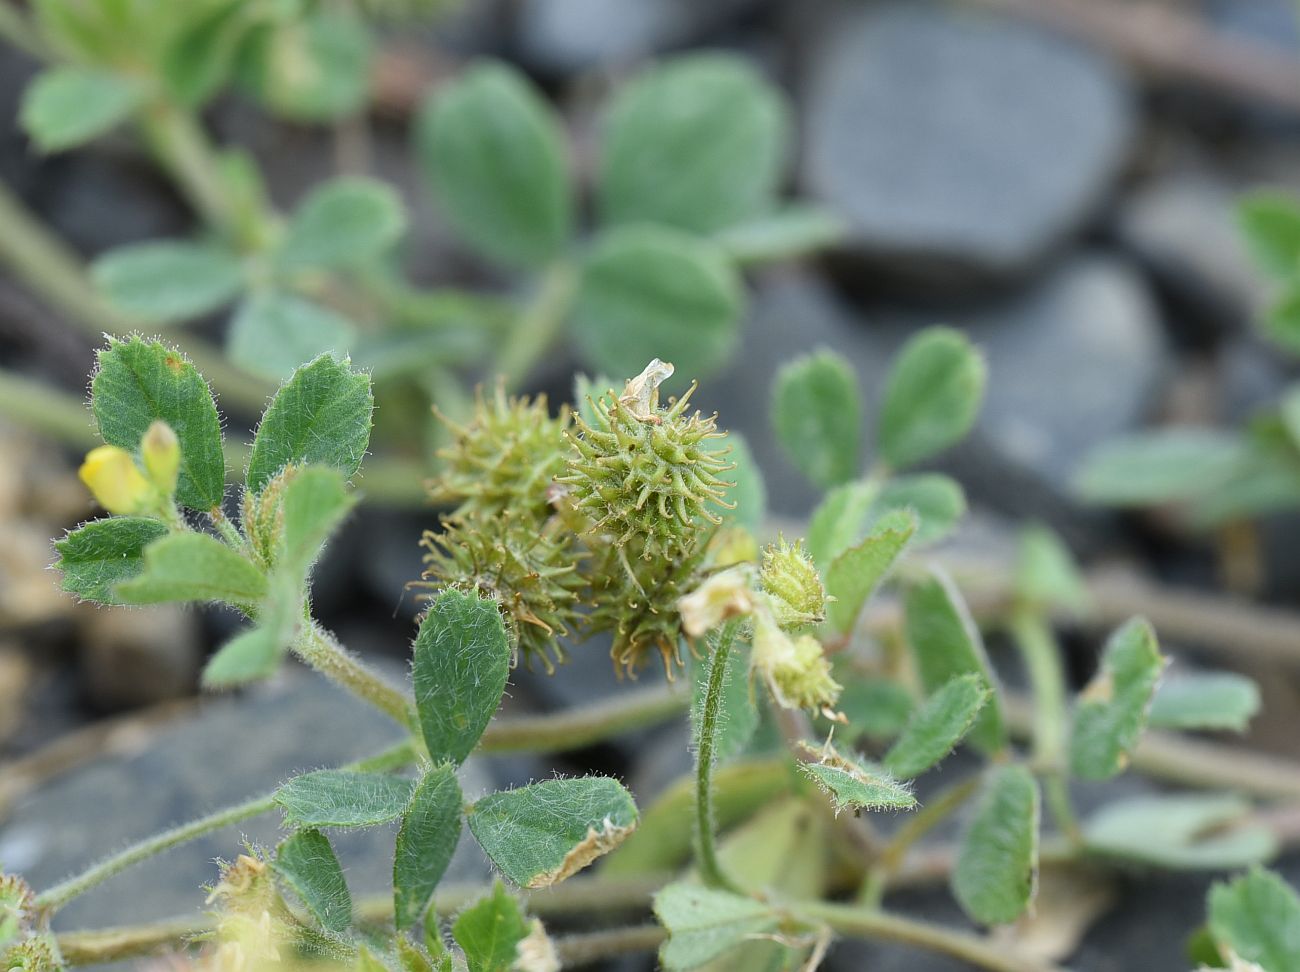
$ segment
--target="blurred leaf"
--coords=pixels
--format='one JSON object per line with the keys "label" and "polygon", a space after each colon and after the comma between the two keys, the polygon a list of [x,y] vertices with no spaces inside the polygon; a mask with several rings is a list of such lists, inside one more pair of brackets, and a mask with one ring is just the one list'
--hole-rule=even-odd
{"label": "blurred leaf", "polygon": [[1085,779],[1108,779],[1123,770],[1145,724],[1147,709],[1166,661],[1160,654],[1154,630],[1143,618],[1133,618],[1109,637],[1099,672],[1080,695],[1071,738],[1070,764],[1073,774]]}
{"label": "blurred leaf", "polygon": [[955,677],[931,695],[917,711],[900,737],[884,757],[883,765],[893,775],[901,779],[912,779],[944,759],[971,728],[980,710],[990,698],[991,692],[980,674],[969,673]]}
{"label": "blurred leaf", "polygon": [[788,134],[786,108],[779,93],[738,56],[721,54],[692,54],[649,69],[621,88],[613,100],[606,122],[598,193],[602,218],[610,224],[655,223],[706,234],[762,214],[772,206],[786,153]]}
{"label": "blurred leaf", "polygon": [[826,572],[826,592],[833,600],[826,605],[828,622],[834,631],[844,634],[852,630],[863,608],[877,587],[894,566],[906,548],[917,527],[916,517],[904,509],[882,516],[862,542],[837,556]]}
{"label": "blurred leaf", "polygon": [[1291,194],[1273,190],[1261,190],[1244,195],[1238,205],[1238,222],[1258,266],[1275,277],[1286,280],[1300,274],[1300,206]]}
{"label": "blurred leaf", "polygon": [[268,108],[281,117],[301,122],[328,122],[354,115],[364,107],[369,91],[374,44],[366,25],[354,15],[315,8],[282,23],[262,28],[254,34],[241,59],[241,79]]}
{"label": "blurred leaf", "polygon": [[564,138],[559,120],[526,78],[513,68],[500,63],[481,63],[466,71],[452,83],[440,86],[421,111],[415,138],[420,157],[447,220],[463,239],[486,257],[510,265],[537,266],[558,257],[572,237],[573,203]]}
{"label": "blurred leaf", "polygon": [[92,407],[103,441],[135,453],[151,422],[161,419],[172,428],[180,442],[182,456],[175,499],[183,506],[206,512],[220,505],[224,496],[225,468],[220,420],[214,400],[202,376],[181,353],[157,343],[133,337],[125,341],[113,339],[97,355],[98,367],[91,384]]}
{"label": "blurred leaf", "polygon": [[422,619],[413,650],[415,699],[422,731],[431,758],[462,763],[476,745],[502,698],[511,662],[511,649],[496,600],[449,588],[438,595]]}
{"label": "blurred leaf", "polygon": [[351,898],[341,867],[328,839],[317,830],[301,830],[279,844],[273,864],[274,870],[294,892],[321,926],[328,931],[339,933],[345,932],[351,924],[352,914]]}
{"label": "blurred leaf", "polygon": [[245,284],[242,265],[233,253],[213,245],[181,241],[154,241],[118,247],[98,258],[90,268],[94,284],[114,306],[125,313],[157,325],[197,317],[220,308],[238,296]]}
{"label": "blurred leaf", "polygon": [[736,272],[716,245],[661,226],[640,226],[604,232],[598,237],[584,261],[571,324],[580,354],[595,368],[624,379],[639,374],[649,360],[657,357],[674,364],[679,375],[695,377],[714,371],[724,363],[734,346],[745,296]]}
{"label": "blurred leaf", "polygon": [[346,176],[336,178],[314,189],[294,212],[275,258],[279,269],[291,272],[304,269],[337,269],[361,265],[381,255],[397,242],[406,229],[406,215],[400,198],[389,185],[372,178]]}
{"label": "blurred leaf", "polygon": [[616,779],[593,776],[570,779],[553,779],[512,790],[491,794],[471,805],[466,814],[470,829],[486,854],[507,878],[523,888],[545,888],[564,880],[618,846],[637,825],[638,813],[632,797]]}
{"label": "blurred leaf", "polygon": [[878,496],[878,488],[865,481],[854,481],[832,489],[813,512],[807,535],[807,550],[824,575],[832,562],[858,540],[870,509]]}
{"label": "blurred leaf", "polygon": [[1217,884],[1211,888],[1208,899],[1209,925],[1211,934],[1221,949],[1229,949],[1244,960],[1256,963],[1267,972],[1300,972],[1300,896],[1275,873],[1255,867],[1250,873],[1227,884]]}
{"label": "blurred leaf", "polygon": [[285,826],[294,829],[332,827],[345,828],[374,826],[395,819],[403,814],[411,800],[416,781],[386,773],[343,770],[322,770],[294,777],[275,792],[274,801],[283,809]]}
{"label": "blurred leaf", "polygon": [[952,531],[965,513],[967,508],[965,495],[959,483],[947,476],[935,472],[892,477],[886,481],[869,512],[868,522],[873,522],[894,510],[910,509],[918,518],[918,527],[914,539],[915,544],[930,543],[943,538]]}
{"label": "blurred leaf", "polygon": [[730,651],[729,663],[724,675],[723,697],[713,751],[714,761],[720,763],[742,752],[751,740],[759,723],[759,711],[750,689],[748,660],[732,629],[725,626],[708,633],[703,659],[691,659],[692,687],[691,725],[693,744],[698,749],[699,723],[707,687],[708,675],[718,651]]}
{"label": "blurred leaf", "polygon": [[917,802],[906,784],[895,780],[887,770],[846,755],[842,751],[828,743],[820,749],[806,746],[806,752],[817,761],[799,761],[798,769],[830,797],[837,813],[846,809],[887,810],[903,810],[913,808]]}
{"label": "blurred leaf", "polygon": [[894,738],[904,729],[912,715],[915,706],[912,694],[899,682],[883,677],[865,677],[838,667],[834,675],[843,687],[835,707],[848,719],[848,728],[839,730],[847,740],[865,735],[873,740],[885,740]]}
{"label": "blurred leaf", "polygon": [[754,936],[775,932],[780,924],[779,915],[766,903],[724,891],[713,890],[680,881],[665,887],[654,896],[654,913],[669,935],[658,956],[664,968],[672,972],[697,968]]}
{"label": "blurred leaf", "polygon": [[[169,92],[185,107],[196,108],[212,98],[229,79],[239,45],[250,27],[247,7],[238,0],[216,0],[184,27],[163,52],[160,71]],[[198,9],[203,4],[193,4]]]}
{"label": "blurred leaf", "polygon": [[976,814],[962,840],[952,878],[952,889],[964,911],[974,920],[985,925],[1004,924],[1015,920],[1029,907],[1034,895],[1037,876],[1040,803],[1037,783],[1032,773],[1024,766],[1013,764],[995,769],[988,777]]}
{"label": "blurred leaf", "polygon": [[827,210],[807,205],[791,205],[773,212],[756,216],[715,233],[713,237],[733,260],[740,264],[747,265],[787,260],[814,253],[839,241],[844,235],[844,224]]}
{"label": "blurred leaf", "polygon": [[1111,440],[1087,455],[1077,480],[1078,491],[1086,501],[1111,505],[1136,506],[1184,500],[1208,493],[1229,479],[1242,461],[1243,443],[1236,435],[1204,429],[1181,428],[1134,433]]}
{"label": "blurred leaf", "polygon": [[1152,728],[1186,730],[1226,730],[1244,732],[1260,705],[1259,691],[1254,681],[1244,676],[1226,672],[1182,674],[1159,682],[1146,719]]}
{"label": "blurred leaf", "polygon": [[107,132],[128,118],[145,99],[146,92],[143,86],[133,79],[105,71],[75,66],[49,68],[38,74],[23,93],[19,119],[21,126],[42,152],[56,152],[77,146]]}
{"label": "blurred leaf", "polygon": [[263,622],[246,629],[220,647],[204,666],[201,681],[204,689],[215,690],[235,687],[269,677],[276,672],[284,654],[285,640],[278,625]]}
{"label": "blurred leaf", "polygon": [[822,807],[804,795],[788,795],[766,804],[751,818],[727,834],[717,850],[724,871],[745,887],[778,892],[787,900],[816,900],[825,893],[828,874],[829,823]]}
{"label": "blurred leaf", "polygon": [[456,848],[462,827],[463,799],[452,764],[443,764],[427,771],[416,787],[404,814],[396,842],[394,865],[394,912],[397,929],[403,930],[413,927],[423,916]]}
{"label": "blurred leaf", "polygon": [[226,351],[232,362],[250,373],[281,381],[290,377],[298,366],[326,353],[336,357],[345,357],[357,335],[356,328],[346,319],[329,309],[287,293],[272,291],[251,296],[240,305],[227,332]]}
{"label": "blurred leaf", "polygon": [[852,478],[858,470],[861,438],[861,403],[855,374],[846,359],[833,351],[822,349],[787,363],[778,371],[773,389],[772,420],[778,440],[793,464],[818,486],[824,489],[839,485]]}
{"label": "blurred leaf", "polygon": [[1238,520],[1300,507],[1300,459],[1290,442],[1252,435],[1244,444],[1236,467],[1204,493],[1195,497],[1190,507],[1190,518],[1194,526],[1207,528]]}
{"label": "blurred leaf", "polygon": [[156,541],[144,549],[144,569],[139,575],[117,585],[116,592],[122,603],[147,604],[174,601],[219,601],[239,606],[257,604],[268,590],[266,577],[249,560],[211,535],[199,533],[175,533]]}
{"label": "blurred leaf", "polygon": [[249,462],[247,484],[250,491],[258,492],[288,464],[318,464],[335,468],[348,478],[356,473],[369,443],[373,399],[369,377],[326,355],[322,356],[298,368],[290,379],[274,396],[258,427]]}
{"label": "blurred leaf", "polygon": [[1085,612],[1089,600],[1085,582],[1070,551],[1058,535],[1044,525],[1033,525],[1021,530],[1016,564],[1014,585],[1017,597],[1037,608],[1050,608],[1061,607],[1077,613]]}
{"label": "blurred leaf", "polygon": [[1093,814],[1084,827],[1084,840],[1091,853],[1178,870],[1229,869],[1266,861],[1277,853],[1277,842],[1267,827],[1249,820],[1252,809],[1248,801],[1226,794],[1194,794],[1190,795],[1129,798],[1108,804]]}
{"label": "blurred leaf", "polygon": [[167,528],[158,520],[140,517],[114,516],[89,522],[76,528],[54,544],[58,557],[53,566],[63,574],[61,585],[63,591],[99,604],[121,604],[114,590],[117,584],[139,575],[144,570],[143,551],[149,544],[167,534]]}
{"label": "blurred leaf", "polygon": [[283,491],[281,551],[277,569],[291,572],[297,589],[320,551],[321,547],[354,505],[354,499],[348,495],[342,474],[333,468],[309,466],[298,471]]}
{"label": "blurred leaf", "polygon": [[960,593],[945,574],[934,571],[924,580],[908,587],[904,600],[905,628],[923,686],[928,694],[935,692],[956,676],[974,672],[993,693],[981,711],[970,734],[971,742],[986,754],[996,753],[1006,745],[1006,731],[1003,721],[1001,704],[979,632]]}
{"label": "blurred leaf", "polygon": [[529,934],[530,928],[516,899],[508,893],[501,883],[497,882],[490,894],[469,907],[456,918],[452,928],[453,937],[464,953],[469,972],[514,972],[519,943]]}
{"label": "blurred leaf", "polygon": [[881,455],[892,467],[901,468],[930,457],[954,444],[967,434],[977,418],[984,392],[986,377],[986,363],[963,333],[950,328],[934,327],[921,332],[907,342],[892,363],[884,392],[877,432]]}

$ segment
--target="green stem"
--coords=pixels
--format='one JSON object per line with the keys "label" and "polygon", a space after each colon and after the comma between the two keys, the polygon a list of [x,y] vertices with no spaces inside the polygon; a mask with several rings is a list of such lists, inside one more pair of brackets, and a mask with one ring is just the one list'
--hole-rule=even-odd
{"label": "green stem", "polygon": [[171,104],[161,102],[150,107],[141,115],[141,125],[147,140],[164,167],[175,181],[192,206],[208,224],[237,242],[242,243],[232,219],[235,207],[231,203],[226,181],[220,169],[214,149],[196,118],[191,114]]}
{"label": "green stem", "polygon": [[698,869],[705,884],[743,893],[724,873],[716,853],[712,799],[712,774],[715,760],[714,750],[720,726],[720,716],[728,664],[738,629],[738,621],[729,621],[720,631],[710,658],[710,664],[696,742],[697,752],[695,805],[696,852]]}
{"label": "green stem", "polygon": [[1012,610],[1008,623],[1025,664],[1034,703],[1033,741],[1035,761],[1041,769],[1047,803],[1057,825],[1068,840],[1077,845],[1082,842],[1082,833],[1069,796],[1064,764],[1067,726],[1067,694],[1060,648],[1046,619],[1038,612],[1027,606],[1019,606]]}
{"label": "green stem", "polygon": [[557,262],[546,271],[533,298],[520,315],[511,335],[506,339],[496,362],[496,370],[502,377],[508,389],[516,388],[554,343],[572,304],[578,278],[573,267],[566,262]]}
{"label": "green stem", "polygon": [[310,622],[290,647],[298,657],[316,671],[386,714],[403,726],[419,734],[419,722],[412,702],[406,693],[366,666],[339,644],[331,634],[314,622]]}
{"label": "green stem", "polygon": [[[73,899],[130,867],[163,852],[230,825],[270,811],[275,807],[273,792],[221,810],[143,840],[38,895],[36,901],[38,907],[51,914]],[[394,769],[416,760],[416,749],[408,738],[372,757],[347,765],[347,769],[378,772]]]}
{"label": "green stem", "polygon": [[625,694],[591,705],[549,715],[517,718],[491,723],[479,743],[478,752],[563,752],[581,748],[626,732],[663,722],[686,709],[690,694],[665,686]]}

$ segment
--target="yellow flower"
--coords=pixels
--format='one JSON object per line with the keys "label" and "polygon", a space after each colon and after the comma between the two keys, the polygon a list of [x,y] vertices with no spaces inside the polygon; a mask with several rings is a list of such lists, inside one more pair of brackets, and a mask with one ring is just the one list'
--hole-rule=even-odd
{"label": "yellow flower", "polygon": [[141,453],[145,470],[153,483],[164,496],[171,496],[175,490],[180,466],[181,454],[179,441],[171,426],[161,420],[155,420],[148,428],[141,440]]}
{"label": "yellow flower", "polygon": [[79,470],[79,477],[102,507],[115,514],[135,514],[144,512],[156,506],[158,497],[156,488],[143,475],[128,452],[116,446],[104,445],[91,450]]}

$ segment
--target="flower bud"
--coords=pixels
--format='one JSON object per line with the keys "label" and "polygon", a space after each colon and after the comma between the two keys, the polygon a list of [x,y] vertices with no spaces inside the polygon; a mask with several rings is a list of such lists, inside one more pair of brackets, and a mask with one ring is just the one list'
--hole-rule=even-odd
{"label": "flower bud", "polygon": [[713,575],[689,594],[679,599],[677,605],[681,616],[683,629],[689,638],[698,638],[727,619],[752,613],[754,606],[748,572],[740,568],[732,568]]}
{"label": "flower bud", "polygon": [[130,454],[117,446],[106,445],[90,450],[77,474],[100,504],[112,514],[136,514],[148,511],[157,505],[158,492],[139,470]]}
{"label": "flower bud", "polygon": [[141,453],[145,470],[155,487],[165,496],[170,497],[175,491],[180,467],[181,453],[179,440],[170,425],[161,420],[155,420],[148,428],[141,440]]}
{"label": "flower bud", "polygon": [[769,595],[774,616],[779,626],[786,631],[797,632],[824,621],[826,594],[816,567],[811,559],[803,552],[802,543],[798,540],[792,547],[782,537],[777,544],[772,544],[764,549],[760,581],[763,591]]}
{"label": "flower bud", "polygon": [[792,638],[783,632],[767,612],[757,612],[755,616],[755,629],[752,658],[753,665],[764,677],[775,700],[784,707],[829,712],[838,698],[841,687],[831,676],[830,665],[819,642],[809,634]]}

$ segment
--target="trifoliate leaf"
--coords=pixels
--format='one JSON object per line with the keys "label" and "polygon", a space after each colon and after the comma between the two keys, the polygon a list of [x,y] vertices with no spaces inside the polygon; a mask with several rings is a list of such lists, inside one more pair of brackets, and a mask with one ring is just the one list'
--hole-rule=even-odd
{"label": "trifoliate leaf", "polygon": [[928,458],[954,444],[966,435],[976,420],[983,397],[987,370],[984,360],[962,333],[952,329],[935,327],[925,330],[907,342],[892,364],[885,388],[877,430],[877,438],[882,458],[895,468],[902,468]]}
{"label": "trifoliate leaf", "polygon": [[1029,769],[1019,765],[1007,765],[993,771],[987,780],[976,814],[962,840],[952,879],[953,891],[962,907],[972,919],[986,925],[1003,924],[1013,921],[1023,913],[1033,898],[1037,881],[1040,802],[1037,782]]}
{"label": "trifoliate leaf", "polygon": [[931,543],[943,538],[955,528],[967,509],[966,497],[960,484],[949,477],[933,472],[892,477],[886,482],[869,510],[867,521],[872,523],[893,510],[910,509],[918,518],[918,527],[914,539],[915,544]]}
{"label": "trifoliate leaf", "polygon": [[879,495],[877,487],[864,481],[854,481],[832,489],[814,511],[810,521],[806,542],[809,554],[824,574],[838,556],[858,541],[872,505]]}
{"label": "trifoliate leaf", "polygon": [[144,568],[143,551],[149,544],[165,535],[168,529],[158,520],[140,517],[115,516],[89,522],[77,528],[55,543],[58,558],[53,566],[62,573],[62,589],[83,599],[102,604],[121,604],[114,590],[116,585],[139,575]]}
{"label": "trifoliate leaf", "polygon": [[931,695],[915,714],[901,736],[884,757],[883,764],[894,776],[904,779],[914,778],[946,757],[972,726],[980,710],[993,694],[979,674],[968,673],[955,677]]}
{"label": "trifoliate leaf", "polygon": [[341,867],[328,839],[317,830],[300,830],[279,845],[273,865],[275,871],[293,891],[316,920],[328,932],[342,933],[350,926],[352,917],[351,897]]}
{"label": "trifoliate leaf", "polygon": [[403,814],[410,802],[415,781],[390,774],[344,770],[322,770],[295,777],[277,790],[273,799],[283,809],[285,826],[295,828],[339,827],[344,828],[373,826],[395,819]]}
{"label": "trifoliate leaf", "polygon": [[828,744],[820,749],[805,746],[805,752],[812,760],[798,763],[799,770],[818,785],[831,798],[837,813],[845,809],[890,810],[909,809],[917,804],[906,784],[896,781],[887,770],[846,755],[836,748]]}
{"label": "trifoliate leaf", "polygon": [[175,601],[225,602],[236,606],[257,604],[269,591],[266,576],[244,556],[210,535],[199,533],[176,533],[159,539],[143,550],[144,570],[133,578],[117,585],[115,594],[125,604],[147,604]]}
{"label": "trifoliate leaf", "polygon": [[870,596],[895,565],[917,529],[917,519],[910,511],[900,510],[882,516],[874,525],[865,539],[837,556],[826,571],[826,592],[833,600],[827,604],[827,617],[831,628],[840,633],[850,633]]}
{"label": "trifoliate leaf", "polygon": [[403,816],[396,842],[394,862],[394,912],[397,929],[403,930],[413,927],[423,916],[455,850],[461,831],[463,800],[453,765],[443,764],[426,772],[416,787]]}
{"label": "trifoliate leaf", "polygon": [[777,374],[773,391],[772,420],[778,440],[793,464],[818,486],[824,489],[843,484],[858,471],[862,433],[861,412],[862,407],[855,372],[840,354],[824,349],[787,363]]}

